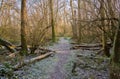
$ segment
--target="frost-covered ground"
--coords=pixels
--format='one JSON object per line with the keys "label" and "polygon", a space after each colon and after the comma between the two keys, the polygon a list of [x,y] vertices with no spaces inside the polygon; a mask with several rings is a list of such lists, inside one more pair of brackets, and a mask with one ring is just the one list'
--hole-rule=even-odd
{"label": "frost-covered ground", "polygon": [[75,68],[74,71],[73,75],[72,75],[71,79],[110,79],[109,76],[109,59],[105,57],[99,55],[95,55],[95,51],[85,50],[79,50],[79,52],[75,55],[80,55],[76,58],[77,59],[73,61],[76,63],[77,63]]}
{"label": "frost-covered ground", "polygon": [[56,43],[52,46],[47,47],[52,50],[56,51],[56,53],[52,56],[42,60],[31,65],[23,67],[22,69],[16,72],[17,74],[18,72],[19,79],[64,79],[70,77],[72,68],[73,66],[73,61],[75,57],[75,55],[74,51],[71,51],[70,48],[71,46],[69,42],[69,39],[62,38],[57,42],[59,43]]}
{"label": "frost-covered ground", "polygon": [[[65,38],[60,38],[60,40],[52,46],[47,47],[52,50],[56,51],[56,53],[52,56],[37,62],[31,65],[23,67],[23,68],[18,71],[14,72],[17,74],[18,74],[19,79],[109,79],[109,75],[108,75],[109,70],[107,69],[108,61],[101,59],[100,60],[94,59],[94,52],[92,51],[88,51],[74,50],[70,50],[70,49],[72,45],[70,44],[70,40]],[[72,73],[73,66],[77,61],[77,65],[74,71],[76,72]],[[80,57],[75,57],[79,54],[83,55]],[[87,57],[89,58],[86,58]]]}
{"label": "frost-covered ground", "polygon": [[72,58],[73,55],[69,56],[71,55],[68,56],[67,54],[65,57],[65,54],[63,55],[59,53],[60,54],[56,54],[52,57],[47,58],[41,61],[31,65],[28,67],[28,66],[23,68],[23,70],[21,70],[21,74],[20,74],[20,70],[18,73],[22,76],[19,78],[21,79],[63,79],[68,76],[71,71],[72,67],[72,60],[73,56]]}

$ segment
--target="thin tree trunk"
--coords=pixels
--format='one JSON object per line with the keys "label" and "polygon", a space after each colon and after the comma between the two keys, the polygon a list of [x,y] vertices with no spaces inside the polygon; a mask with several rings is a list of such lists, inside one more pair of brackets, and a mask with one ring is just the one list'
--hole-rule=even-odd
{"label": "thin tree trunk", "polygon": [[50,10],[51,14],[50,12],[51,16],[51,20],[52,32],[52,40],[54,43],[56,39],[55,38],[55,28],[54,17],[53,12],[54,14],[53,7],[53,0],[50,0]]}
{"label": "thin tree trunk", "polygon": [[[115,18],[115,14],[112,6],[112,0],[107,0],[108,4],[108,7],[110,18]],[[114,42],[114,38],[116,30],[115,23],[116,22],[112,20],[110,21],[111,23],[111,30],[112,34],[110,38],[111,38],[112,44]]]}
{"label": "thin tree trunk", "polygon": [[113,62],[118,63],[120,63],[120,18],[119,21],[119,26],[116,33],[114,41],[113,50],[114,53],[113,58]]}
{"label": "thin tree trunk", "polygon": [[[104,32],[105,28],[105,21],[103,21],[105,20],[101,21],[102,29],[104,29],[102,31],[102,39],[103,49],[105,51],[103,51],[105,55],[109,57],[110,56],[109,49],[107,47],[107,37],[105,31]],[[101,0],[100,3],[100,13],[101,19],[105,18],[105,12],[104,7],[105,3],[104,5],[104,0]]]}
{"label": "thin tree trunk", "polygon": [[119,79],[120,77],[120,17],[119,19],[119,25],[117,30],[116,33],[114,40],[113,50],[112,61],[110,68],[110,79]]}
{"label": "thin tree trunk", "polygon": [[26,0],[22,0],[21,5],[21,45],[22,47],[21,54],[27,54],[27,48],[26,35],[25,28],[27,24],[27,20],[25,19],[27,19],[27,15],[26,4]]}
{"label": "thin tree trunk", "polygon": [[82,34],[81,29],[81,25],[80,20],[81,16],[80,9],[80,0],[78,0],[78,23],[79,33],[79,37],[78,40],[80,44],[81,42],[82,36],[81,32]]}
{"label": "thin tree trunk", "polygon": [[76,20],[75,16],[76,18],[76,13],[73,9],[73,2],[74,1],[70,0],[70,3],[72,15],[72,23],[71,21],[72,26],[73,38],[75,38],[76,40],[77,36],[77,31],[76,24]]}

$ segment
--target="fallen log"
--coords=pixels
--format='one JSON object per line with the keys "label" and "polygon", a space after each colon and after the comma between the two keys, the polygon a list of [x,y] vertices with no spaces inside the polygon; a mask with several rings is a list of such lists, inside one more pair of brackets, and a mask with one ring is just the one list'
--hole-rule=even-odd
{"label": "fallen log", "polygon": [[[45,48],[40,47],[38,48],[33,52],[35,53],[29,53],[32,54],[41,54],[41,55],[46,53],[49,52],[56,52]],[[17,52],[12,53],[7,56],[7,58],[15,58],[19,53],[19,51],[15,51]],[[31,52],[31,47],[29,45],[28,50],[29,48]],[[20,45],[19,48],[21,51]],[[16,48],[18,47],[17,45]]]}
{"label": "fallen log", "polygon": [[98,55],[105,50],[103,48],[99,50],[95,53]]}
{"label": "fallen log", "polygon": [[[43,51],[52,52],[52,50],[50,50],[46,48],[39,47],[39,49]],[[55,51],[53,51],[53,52],[54,52]]]}
{"label": "fallen log", "polygon": [[9,58],[15,58],[19,53],[20,52],[15,52],[10,54],[6,57]]}
{"label": "fallen log", "polygon": [[54,53],[55,52],[51,52],[47,53],[43,55],[38,56],[34,58],[27,60],[23,60],[23,61],[18,63],[18,64],[13,67],[13,70],[19,70],[17,69],[21,68],[26,65],[30,64],[39,60],[41,60],[45,58],[50,56],[50,55]]}
{"label": "fallen log", "polygon": [[0,39],[0,45],[4,46],[11,52],[16,52],[15,46],[9,42],[1,38]]}
{"label": "fallen log", "polygon": [[93,51],[100,50],[100,48],[83,48],[83,50],[92,50]]}
{"label": "fallen log", "polygon": [[91,48],[98,47],[102,47],[102,45],[100,44],[92,45],[86,44],[84,45],[76,45],[71,48],[72,49],[85,48]]}
{"label": "fallen log", "polygon": [[[95,48],[95,50],[99,50],[102,46],[102,44],[100,43],[96,44],[88,44],[76,45],[69,49],[81,49],[79,48],[83,49],[87,49],[90,50],[91,48],[91,51],[93,47],[93,51]],[[112,47],[111,43],[108,43],[107,45],[108,47]]]}

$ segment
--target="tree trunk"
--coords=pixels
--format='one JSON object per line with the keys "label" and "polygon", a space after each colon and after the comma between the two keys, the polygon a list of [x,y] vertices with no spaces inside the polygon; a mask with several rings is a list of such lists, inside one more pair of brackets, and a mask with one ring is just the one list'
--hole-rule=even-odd
{"label": "tree trunk", "polygon": [[81,16],[80,9],[80,0],[78,0],[78,23],[79,33],[78,42],[81,43],[82,36],[81,32],[82,34],[81,29],[81,25],[80,20]]}
{"label": "tree trunk", "polygon": [[[110,21],[111,25],[111,38],[110,36],[111,40],[112,44],[114,42],[114,38],[116,30],[116,25],[117,23],[113,20]],[[115,18],[115,11],[114,13],[112,2],[114,0],[107,0],[108,4],[108,9],[110,17],[111,18]]]}
{"label": "tree trunk", "polygon": [[52,40],[54,43],[56,39],[55,38],[55,28],[54,17],[53,12],[54,14],[53,7],[53,0],[50,0],[50,10],[51,14],[50,12],[51,16],[51,20],[52,32]]}
{"label": "tree trunk", "polygon": [[[107,38],[106,34],[104,30],[105,30],[105,21],[103,20],[102,22],[101,20],[102,30],[103,28],[102,33],[102,38],[103,50],[105,51],[103,51],[105,55],[109,57],[110,55],[109,50],[107,46]],[[101,0],[100,3],[100,15],[101,19],[105,18],[105,12],[104,8],[105,4],[104,5],[104,0]]]}
{"label": "tree trunk", "polygon": [[120,77],[120,17],[119,20],[119,25],[117,30],[116,33],[114,40],[113,50],[112,61],[110,69],[110,75],[111,79],[119,79]]}
{"label": "tree trunk", "polygon": [[23,55],[27,54],[27,48],[26,35],[25,28],[27,24],[27,20],[25,19],[27,19],[27,15],[26,4],[26,0],[22,0],[21,5],[21,44],[22,48],[21,53]]}
{"label": "tree trunk", "polygon": [[72,15],[72,20],[71,24],[72,26],[73,38],[77,39],[75,38],[77,38],[77,33],[76,20],[76,11],[73,10],[73,2],[74,1],[70,0],[71,11]]}

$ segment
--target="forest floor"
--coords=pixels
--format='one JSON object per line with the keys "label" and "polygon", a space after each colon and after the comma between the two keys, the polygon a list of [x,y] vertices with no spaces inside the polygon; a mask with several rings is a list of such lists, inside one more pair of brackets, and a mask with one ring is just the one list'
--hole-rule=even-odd
{"label": "forest floor", "polygon": [[[67,38],[61,37],[58,42],[53,45],[46,47],[52,50],[56,51],[57,52],[53,55],[47,58],[40,61],[36,62],[33,64],[25,66],[17,71],[15,71],[15,74],[17,74],[19,79],[109,79],[109,72],[108,68],[109,62],[107,58],[101,56],[95,55],[95,51],[87,50],[83,50],[79,49],[77,50],[73,50],[69,49],[74,45],[70,44],[70,38]],[[78,58],[77,55],[80,55]]]}

